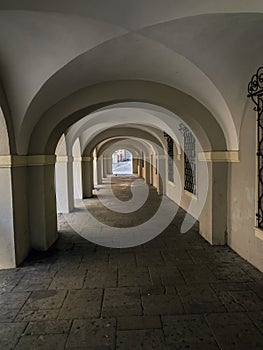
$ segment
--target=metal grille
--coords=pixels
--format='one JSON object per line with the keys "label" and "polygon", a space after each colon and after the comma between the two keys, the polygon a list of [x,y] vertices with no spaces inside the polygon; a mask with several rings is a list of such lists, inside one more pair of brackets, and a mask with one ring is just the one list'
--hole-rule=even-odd
{"label": "metal grille", "polygon": [[168,163],[168,180],[172,182],[174,182],[174,142],[172,138],[168,134],[164,132],[164,136],[167,142]]}
{"label": "metal grille", "polygon": [[254,103],[256,105],[254,109],[257,113],[257,164],[258,188],[258,197],[256,218],[258,227],[263,229],[263,67],[260,67],[257,71],[252,77],[248,85],[248,97],[250,97]]}
{"label": "metal grille", "polygon": [[196,158],[195,139],[192,133],[191,132],[184,124],[180,124],[180,128],[179,129],[182,133],[184,137],[184,189],[195,195],[196,193]]}

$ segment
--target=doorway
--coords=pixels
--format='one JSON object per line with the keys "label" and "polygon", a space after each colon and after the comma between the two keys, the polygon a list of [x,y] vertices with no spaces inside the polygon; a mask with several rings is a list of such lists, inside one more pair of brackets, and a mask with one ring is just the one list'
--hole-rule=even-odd
{"label": "doorway", "polygon": [[132,154],[128,150],[122,149],[115,151],[112,155],[112,173],[115,175],[129,175],[133,174],[132,158]]}

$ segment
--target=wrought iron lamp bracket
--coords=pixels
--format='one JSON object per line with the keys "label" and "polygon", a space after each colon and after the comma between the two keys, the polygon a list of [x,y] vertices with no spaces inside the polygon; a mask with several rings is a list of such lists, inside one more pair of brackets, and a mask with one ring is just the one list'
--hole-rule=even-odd
{"label": "wrought iron lamp bracket", "polygon": [[257,106],[253,109],[259,113],[262,113],[263,109],[263,66],[259,68],[258,67],[257,73],[252,76],[251,80],[248,85],[248,96],[253,102]]}

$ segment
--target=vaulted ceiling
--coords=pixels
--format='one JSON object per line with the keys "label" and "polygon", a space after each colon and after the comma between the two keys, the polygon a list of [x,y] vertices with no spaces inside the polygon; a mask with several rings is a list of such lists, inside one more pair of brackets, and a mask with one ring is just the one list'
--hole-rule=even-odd
{"label": "vaulted ceiling", "polygon": [[18,136],[25,117],[30,112],[33,116],[31,120],[32,128],[46,111],[58,102],[82,88],[103,82],[119,80],[141,80],[161,83],[177,89],[191,96],[204,105],[213,115],[225,133],[230,128],[235,128],[238,136],[246,103],[246,88],[252,74],[262,62],[263,52],[263,0],[214,0],[142,0],[138,1],[130,0],[47,0],[43,1],[27,0],[0,0],[0,81],[11,111],[15,134]]}

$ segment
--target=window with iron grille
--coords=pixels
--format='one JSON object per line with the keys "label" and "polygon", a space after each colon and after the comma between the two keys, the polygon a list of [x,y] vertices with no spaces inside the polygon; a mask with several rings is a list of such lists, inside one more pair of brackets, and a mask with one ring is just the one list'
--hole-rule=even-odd
{"label": "window with iron grille", "polygon": [[164,136],[167,142],[168,163],[168,180],[172,182],[174,182],[174,142],[172,138],[168,134],[164,132]]}
{"label": "window with iron grille", "polygon": [[182,132],[184,139],[184,189],[195,195],[196,195],[196,150],[195,139],[192,133],[184,124],[180,124],[180,129],[178,129]]}

